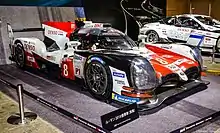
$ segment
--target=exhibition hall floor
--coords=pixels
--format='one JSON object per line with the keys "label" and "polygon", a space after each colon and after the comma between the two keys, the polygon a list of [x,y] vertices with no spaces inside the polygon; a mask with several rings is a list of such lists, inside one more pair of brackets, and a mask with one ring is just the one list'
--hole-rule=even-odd
{"label": "exhibition hall floor", "polygon": [[[14,84],[23,83],[25,90],[26,90],[50,102],[91,122],[101,126],[100,116],[115,110],[118,109],[114,104],[109,104],[99,101],[95,99],[87,92],[82,90],[78,84],[68,82],[54,79],[48,79],[44,74],[34,73],[28,71],[24,71],[19,69],[14,65],[4,65],[0,67],[0,77],[13,83]],[[147,112],[139,118],[119,128],[112,131],[112,132],[129,133],[137,132],[140,133],[163,133],[170,132],[174,130],[189,124],[214,113],[220,110],[220,76],[215,76],[210,75],[202,78],[211,82],[207,89],[198,92],[178,101],[164,107],[152,113]],[[25,95],[24,101],[25,107],[32,111],[36,113],[42,118],[58,128],[62,131],[66,133],[77,132],[89,132],[88,130],[68,119],[62,115],[49,109],[45,106],[43,106],[29,97]],[[207,124],[200,127],[192,132],[213,132],[217,131],[220,127],[220,120],[217,120]],[[8,95],[13,99],[17,100],[16,91],[0,83],[3,89],[1,91]]]}

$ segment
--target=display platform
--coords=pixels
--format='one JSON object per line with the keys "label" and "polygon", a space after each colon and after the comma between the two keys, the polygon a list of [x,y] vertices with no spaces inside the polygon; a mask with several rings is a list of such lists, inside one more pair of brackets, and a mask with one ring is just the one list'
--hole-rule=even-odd
{"label": "display platform", "polygon": [[[25,71],[18,69],[15,65],[4,65],[0,67],[0,77],[11,82],[15,84],[19,83],[23,84],[25,89],[31,93],[40,97],[52,103],[65,109],[66,110],[86,119],[91,122],[100,126],[101,126],[101,121],[100,116],[110,112],[119,109],[113,104],[108,104],[95,99],[87,92],[82,90],[78,84],[54,79],[48,79],[45,74],[39,73],[34,73],[29,71]],[[152,113],[146,113],[139,118],[119,128],[112,131],[113,132],[122,132],[131,133],[135,131],[141,132],[162,133],[166,132],[170,132],[189,124],[201,119],[216,112],[220,110],[220,105],[219,103],[220,95],[219,83],[220,77],[212,76],[202,77],[211,82],[208,88],[183,99],[179,101],[166,106]],[[218,129],[219,125],[219,121],[215,121],[208,125],[204,125],[210,127],[206,129],[201,127],[193,132],[214,132]],[[71,132],[67,128],[72,128],[67,125],[61,125],[66,128],[66,132]],[[33,112],[39,111],[38,108],[32,108]],[[45,119],[51,115],[49,114],[45,114]],[[5,88],[10,92],[9,88]],[[52,119],[54,118],[50,118],[49,123]],[[59,125],[57,125],[60,129]]]}

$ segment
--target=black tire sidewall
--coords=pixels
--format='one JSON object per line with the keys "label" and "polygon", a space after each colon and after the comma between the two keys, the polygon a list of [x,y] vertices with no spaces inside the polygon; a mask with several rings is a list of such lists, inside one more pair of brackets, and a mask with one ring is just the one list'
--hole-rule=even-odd
{"label": "black tire sidewall", "polygon": [[[26,57],[23,45],[21,43],[17,43],[15,47],[15,62],[18,67],[24,69],[25,67]],[[18,55],[16,52],[16,50],[19,46],[23,51],[24,56],[23,54],[24,58],[23,61],[23,65],[19,65],[17,58],[19,57],[17,57]]]}
{"label": "black tire sidewall", "polygon": [[[147,37],[150,33],[154,33],[156,35],[158,42],[159,40],[159,36],[157,32],[153,30],[149,30],[151,31],[147,31],[145,34]],[[148,37],[144,40],[146,41],[146,40]]]}
{"label": "black tire sidewall", "polygon": [[[94,61],[90,62],[87,66],[86,64],[85,73],[85,81],[86,87],[87,87],[89,92],[96,98],[100,100],[107,100],[111,98],[113,84],[112,79],[110,68],[108,66],[101,63],[97,61]],[[107,86],[105,92],[102,94],[98,94],[94,93],[90,87],[89,88],[86,77],[87,72],[86,74],[88,68],[92,65],[90,64],[94,64],[92,63],[96,63],[104,67],[107,75]]]}
{"label": "black tire sidewall", "polygon": [[216,42],[215,49],[216,52],[219,53],[220,53],[220,48],[218,48],[218,42],[220,39],[220,37],[219,37]]}

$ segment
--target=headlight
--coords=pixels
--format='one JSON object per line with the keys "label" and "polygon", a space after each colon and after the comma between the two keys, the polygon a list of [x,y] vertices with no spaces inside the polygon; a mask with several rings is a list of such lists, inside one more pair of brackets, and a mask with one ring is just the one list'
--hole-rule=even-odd
{"label": "headlight", "polygon": [[197,47],[193,47],[195,48],[192,48],[191,53],[195,59],[195,60],[199,62],[200,66],[203,67],[203,61],[202,57],[201,52]]}
{"label": "headlight", "polygon": [[147,59],[141,58],[137,58],[133,59],[131,66],[131,79],[133,84],[138,90],[151,89],[156,87],[157,85],[157,81],[156,74],[153,68],[149,62],[148,63]]}

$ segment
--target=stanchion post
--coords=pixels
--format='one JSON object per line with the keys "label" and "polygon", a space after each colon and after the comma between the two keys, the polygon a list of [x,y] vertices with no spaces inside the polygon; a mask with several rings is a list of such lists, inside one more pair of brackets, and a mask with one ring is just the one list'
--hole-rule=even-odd
{"label": "stanchion post", "polygon": [[215,46],[213,46],[212,53],[212,62],[214,65],[215,61]]}
{"label": "stanchion post", "polygon": [[25,91],[22,84],[18,84],[17,86],[13,86],[13,88],[17,90],[18,99],[19,105],[19,113],[16,113],[10,116],[7,120],[8,123],[15,125],[21,125],[19,124],[23,125],[29,123],[31,121],[35,120],[37,118],[37,114],[30,112],[24,112],[24,106],[23,95],[25,92]]}
{"label": "stanchion post", "polygon": [[24,115],[24,109],[23,94],[23,85],[22,84],[18,84],[17,86],[17,90],[19,103],[20,118],[21,119],[20,124],[25,124],[25,121],[24,118],[25,120]]}

